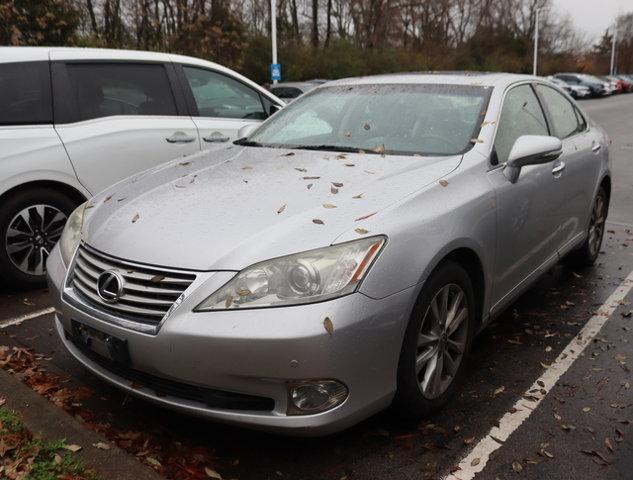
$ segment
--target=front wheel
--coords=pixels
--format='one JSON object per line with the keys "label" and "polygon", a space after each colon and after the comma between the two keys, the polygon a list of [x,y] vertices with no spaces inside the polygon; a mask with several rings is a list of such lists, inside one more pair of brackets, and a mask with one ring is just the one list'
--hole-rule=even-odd
{"label": "front wheel", "polygon": [[471,345],[475,330],[476,316],[472,283],[465,269],[453,261],[447,261],[440,265],[429,277],[414,307],[404,339],[398,369],[398,385],[394,406],[401,413],[418,418],[428,414],[444,406],[448,401],[462,373]]}
{"label": "front wheel", "polygon": [[0,282],[10,287],[19,289],[39,287],[45,285],[46,261],[53,248],[60,237],[68,216],[75,207],[75,203],[61,192],[48,188],[19,191],[7,198],[0,209]]}

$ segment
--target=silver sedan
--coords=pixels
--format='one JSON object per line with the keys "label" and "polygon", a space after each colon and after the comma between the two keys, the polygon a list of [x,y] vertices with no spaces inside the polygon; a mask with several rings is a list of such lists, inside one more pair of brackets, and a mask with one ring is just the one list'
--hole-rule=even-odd
{"label": "silver sedan", "polygon": [[49,283],[57,303],[57,329],[67,350],[92,372],[129,393],[173,409],[232,424],[302,435],[327,434],[347,427],[391,405],[412,417],[426,415],[447,403],[463,371],[474,336],[563,256],[591,266],[600,251],[611,190],[607,137],[560,88],[542,79],[513,75],[408,75],[369,77],[331,82],[301,97],[232,145],[168,163],[111,187],[74,211],[48,263]]}

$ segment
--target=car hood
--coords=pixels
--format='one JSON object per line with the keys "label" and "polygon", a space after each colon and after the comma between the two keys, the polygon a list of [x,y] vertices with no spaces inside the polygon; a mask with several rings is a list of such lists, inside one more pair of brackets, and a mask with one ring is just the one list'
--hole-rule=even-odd
{"label": "car hood", "polygon": [[[83,241],[101,251],[120,258],[148,264],[195,270],[239,270],[258,261],[329,245],[346,233],[350,238],[385,233],[375,227],[391,207],[409,195],[440,179],[458,166],[462,156],[434,157],[355,154],[229,146],[171,162],[118,183],[88,202],[82,234]],[[373,227],[365,233],[370,220]]]}

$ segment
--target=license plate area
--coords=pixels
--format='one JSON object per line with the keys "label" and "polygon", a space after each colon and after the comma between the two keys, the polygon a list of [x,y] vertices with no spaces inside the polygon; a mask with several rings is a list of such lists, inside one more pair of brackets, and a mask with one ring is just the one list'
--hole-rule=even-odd
{"label": "license plate area", "polygon": [[122,365],[129,366],[130,360],[127,340],[121,339],[74,320],[71,320],[72,333],[72,341],[82,348],[88,349],[97,354],[109,360],[113,361]]}

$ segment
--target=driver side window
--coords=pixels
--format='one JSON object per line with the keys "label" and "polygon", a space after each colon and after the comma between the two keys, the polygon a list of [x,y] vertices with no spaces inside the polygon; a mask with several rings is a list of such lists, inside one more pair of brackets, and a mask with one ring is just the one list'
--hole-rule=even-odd
{"label": "driver side window", "polygon": [[268,118],[259,94],[244,84],[225,75],[213,71],[200,68],[184,66],[183,69],[188,82],[191,88],[198,111],[198,116],[207,117],[262,120]]}
{"label": "driver side window", "polygon": [[516,140],[522,135],[549,135],[548,126],[541,106],[531,86],[526,84],[512,88],[506,95],[500,117],[494,147],[496,154],[496,164],[501,164],[507,161],[511,150]]}

